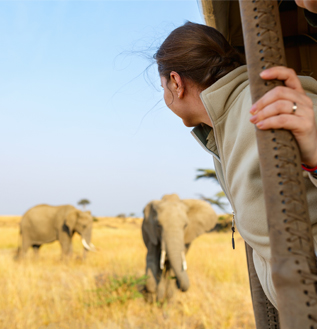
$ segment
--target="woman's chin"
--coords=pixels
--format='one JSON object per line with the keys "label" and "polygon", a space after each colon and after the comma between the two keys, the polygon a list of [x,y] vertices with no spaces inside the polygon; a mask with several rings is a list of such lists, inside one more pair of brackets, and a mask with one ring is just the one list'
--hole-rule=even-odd
{"label": "woman's chin", "polygon": [[197,125],[191,122],[190,122],[183,120],[183,124],[187,127],[193,127],[197,126]]}

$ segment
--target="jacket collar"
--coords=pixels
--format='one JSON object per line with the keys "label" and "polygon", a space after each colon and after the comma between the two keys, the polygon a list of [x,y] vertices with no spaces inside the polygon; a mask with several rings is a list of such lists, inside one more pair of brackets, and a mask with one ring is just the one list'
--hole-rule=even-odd
{"label": "jacket collar", "polygon": [[201,125],[196,126],[191,132],[194,137],[203,148],[209,153],[210,153],[218,158],[219,162],[220,160],[217,148],[215,141],[213,132],[213,128],[209,126],[204,124],[199,124]]}
{"label": "jacket collar", "polygon": [[208,88],[201,92],[200,97],[205,107],[207,112],[210,117],[214,127],[216,126],[219,120],[227,111],[231,106],[237,97],[245,87],[249,84],[247,71],[247,67],[248,66],[244,65],[239,67],[232,71],[222,78],[220,79]]}
{"label": "jacket collar", "polygon": [[203,124],[199,125],[192,130],[192,134],[201,145],[210,152],[220,161],[219,154],[217,148],[214,132],[220,119],[230,108],[239,94],[249,83],[248,81],[247,66],[243,65],[235,69],[206,89],[199,95],[211,120],[213,128]]}

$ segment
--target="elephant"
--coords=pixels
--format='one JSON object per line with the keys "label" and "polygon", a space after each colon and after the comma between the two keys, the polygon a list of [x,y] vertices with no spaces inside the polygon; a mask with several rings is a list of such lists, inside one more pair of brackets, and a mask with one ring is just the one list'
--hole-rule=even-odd
{"label": "elephant", "polygon": [[35,254],[37,255],[42,244],[49,243],[58,240],[60,243],[62,251],[62,258],[72,255],[72,238],[75,232],[81,235],[82,239],[82,243],[84,247],[83,258],[86,256],[86,251],[94,251],[95,249],[91,242],[93,219],[90,211],[81,211],[70,205],[54,206],[43,204],[31,208],[22,217],[20,224],[20,231],[22,242],[18,250],[18,258],[25,256],[28,248],[32,246]]}
{"label": "elephant", "polygon": [[184,292],[188,290],[189,286],[189,280],[187,272],[186,254],[193,240],[200,235],[211,230],[215,227],[218,218],[216,213],[206,201],[191,199],[185,199],[181,200],[177,194],[171,194],[169,195],[164,195],[161,200],[155,200],[148,203],[143,210],[144,216],[142,224],[142,236],[147,249],[146,262],[146,281],[144,290],[146,298],[150,302],[156,301],[161,302],[172,297],[175,286],[175,281],[170,281],[174,276],[177,288]]}

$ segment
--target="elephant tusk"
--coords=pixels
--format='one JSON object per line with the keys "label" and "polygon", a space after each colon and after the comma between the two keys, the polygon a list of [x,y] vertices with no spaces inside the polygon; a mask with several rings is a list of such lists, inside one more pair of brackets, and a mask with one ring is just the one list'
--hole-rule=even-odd
{"label": "elephant tusk", "polygon": [[82,243],[85,249],[89,251],[94,251],[94,249],[89,246],[89,245],[83,237],[82,242]]}
{"label": "elephant tusk", "polygon": [[183,252],[181,253],[182,261],[182,266],[184,271],[188,270],[187,269],[187,264],[185,256],[185,253]]}
{"label": "elephant tusk", "polygon": [[164,250],[161,251],[160,265],[160,269],[163,270],[164,268],[166,253],[166,251]]}

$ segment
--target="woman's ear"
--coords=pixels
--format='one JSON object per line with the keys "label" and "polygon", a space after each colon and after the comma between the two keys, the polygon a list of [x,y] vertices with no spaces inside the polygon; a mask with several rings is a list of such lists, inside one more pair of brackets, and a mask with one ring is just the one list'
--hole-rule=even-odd
{"label": "woman's ear", "polygon": [[181,99],[185,96],[184,95],[185,87],[184,82],[178,73],[174,71],[173,70],[170,74],[170,81],[172,85],[172,91],[174,91],[177,93],[177,97]]}

